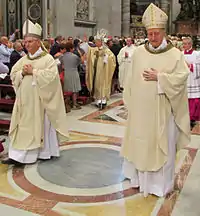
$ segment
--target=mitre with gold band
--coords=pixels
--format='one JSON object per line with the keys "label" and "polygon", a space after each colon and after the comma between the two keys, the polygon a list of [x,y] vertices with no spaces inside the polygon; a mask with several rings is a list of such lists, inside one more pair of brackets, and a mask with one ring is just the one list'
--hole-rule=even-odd
{"label": "mitre with gold band", "polygon": [[142,21],[144,25],[147,30],[149,29],[158,28],[165,29],[167,24],[168,18],[167,14],[158,7],[152,3],[147,7],[147,8],[144,13],[142,19]]}
{"label": "mitre with gold band", "polygon": [[41,39],[42,33],[42,27],[37,23],[35,24],[29,20],[27,20],[24,22],[23,29],[23,36],[26,37],[24,36],[34,37],[40,39]]}

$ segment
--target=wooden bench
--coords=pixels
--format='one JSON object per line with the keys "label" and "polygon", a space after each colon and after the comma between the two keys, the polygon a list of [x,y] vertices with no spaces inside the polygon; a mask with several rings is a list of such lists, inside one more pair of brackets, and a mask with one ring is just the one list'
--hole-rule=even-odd
{"label": "wooden bench", "polygon": [[8,111],[8,112],[12,111],[15,100],[14,98],[3,98],[2,96],[2,92],[3,90],[4,94],[7,94],[11,93],[11,95],[15,96],[15,93],[12,85],[4,84],[0,84],[0,108],[4,110],[2,111]]}
{"label": "wooden bench", "polygon": [[8,84],[0,84],[0,98],[2,98],[2,91],[4,91],[4,94],[8,93],[6,94],[12,93],[10,94],[15,95],[15,93],[12,85]]}
{"label": "wooden bench", "polygon": [[10,105],[8,106],[14,105],[15,99],[9,99],[1,98],[0,101],[0,105]]}
{"label": "wooden bench", "polygon": [[0,119],[0,130],[9,130],[10,124],[10,120],[6,120]]}

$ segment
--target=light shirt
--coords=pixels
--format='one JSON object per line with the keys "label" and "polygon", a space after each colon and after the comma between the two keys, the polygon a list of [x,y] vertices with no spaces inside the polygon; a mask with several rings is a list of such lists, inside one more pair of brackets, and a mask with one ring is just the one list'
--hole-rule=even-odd
{"label": "light shirt", "polygon": [[1,62],[0,63],[0,74],[3,73],[8,73],[9,72],[9,68]]}
{"label": "light shirt", "polygon": [[9,63],[10,61],[10,56],[13,50],[14,49],[11,49],[6,46],[2,44],[0,46],[0,61],[4,63]]}
{"label": "light shirt", "polygon": [[80,48],[84,50],[85,53],[88,53],[88,47],[89,47],[88,43],[84,42],[80,44]]}

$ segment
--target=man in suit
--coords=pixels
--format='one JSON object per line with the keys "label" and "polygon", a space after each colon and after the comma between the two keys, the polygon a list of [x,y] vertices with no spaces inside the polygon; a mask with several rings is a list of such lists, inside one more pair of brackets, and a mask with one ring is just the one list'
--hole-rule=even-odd
{"label": "man in suit", "polygon": [[53,46],[51,48],[50,53],[54,58],[55,56],[60,50],[60,44],[62,41],[63,37],[60,35],[55,38],[55,42]]}
{"label": "man in suit", "polygon": [[12,68],[15,64],[21,57],[25,55],[25,53],[23,51],[23,47],[21,43],[22,42],[16,41],[14,44],[14,50],[11,54],[10,59],[10,67]]}

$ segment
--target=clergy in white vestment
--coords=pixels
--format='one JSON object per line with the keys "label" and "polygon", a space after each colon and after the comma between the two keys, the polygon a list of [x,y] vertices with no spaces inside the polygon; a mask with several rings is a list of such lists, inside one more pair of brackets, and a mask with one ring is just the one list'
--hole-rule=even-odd
{"label": "clergy in white vestment", "polygon": [[190,141],[190,126],[188,105],[187,92],[187,79],[189,74],[189,70],[184,58],[184,55],[166,39],[165,28],[168,17],[163,11],[153,4],[150,4],[143,15],[143,22],[147,30],[148,38],[148,42],[144,45],[142,45],[135,50],[132,57],[132,71],[127,79],[124,91],[124,102],[128,110],[128,117],[125,135],[121,150],[121,154],[124,158],[123,169],[124,176],[129,179],[133,188],[139,188],[145,197],[151,194],[161,197],[172,191],[174,186],[174,178],[176,151],[188,145]]}
{"label": "clergy in white vestment", "polygon": [[131,62],[132,56],[136,47],[134,46],[131,38],[127,38],[126,41],[126,43],[127,45],[121,49],[117,57],[118,58],[119,68],[119,78],[120,88],[122,88],[123,89],[125,84],[125,80],[127,76],[128,71],[131,65]]}
{"label": "clergy in white vestment", "polygon": [[59,157],[59,142],[63,141],[68,139],[68,131],[66,123],[66,115],[62,91],[57,66],[52,56],[48,54],[41,42],[42,27],[38,24],[35,24],[28,20],[24,23],[23,30],[25,44],[28,54],[20,59],[13,67],[11,73],[11,80],[16,93],[16,98],[11,119],[11,123],[9,133],[10,142],[9,149],[9,158],[2,163],[17,165],[30,164],[35,163],[38,159],[47,160],[53,157]]}
{"label": "clergy in white vestment", "polygon": [[200,75],[200,66],[199,68],[200,62],[200,52],[193,49],[193,43],[192,38],[188,37],[184,37],[183,40],[183,47],[184,51],[183,52],[185,57],[186,63],[187,63],[190,70],[190,74],[189,74],[187,86],[188,88],[188,94],[189,104],[190,118],[191,130],[195,125],[197,123],[195,122],[200,120],[200,79],[198,76],[199,73]]}

